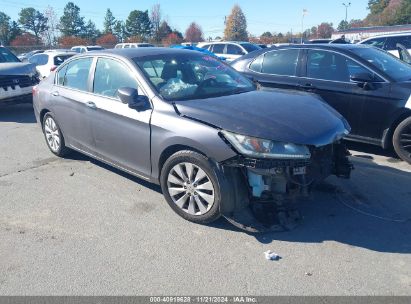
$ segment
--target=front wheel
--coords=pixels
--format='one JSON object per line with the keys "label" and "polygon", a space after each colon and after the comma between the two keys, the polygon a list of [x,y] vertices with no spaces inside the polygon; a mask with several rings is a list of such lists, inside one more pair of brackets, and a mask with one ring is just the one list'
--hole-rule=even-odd
{"label": "front wheel", "polygon": [[221,198],[220,185],[216,171],[206,157],[196,152],[190,151],[180,151],[171,156],[165,163],[161,172],[160,180],[163,193],[170,207],[178,214],[185,219],[196,223],[205,224],[210,223],[216,220],[220,217],[220,210]]}
{"label": "front wheel", "polygon": [[43,119],[43,132],[48,146],[51,152],[57,156],[62,157],[68,154],[69,150],[65,145],[64,137],[59,126],[55,120],[51,113],[46,113]]}
{"label": "front wheel", "polygon": [[395,151],[400,158],[405,161],[411,164],[411,117],[409,117],[399,124],[395,131],[393,135],[393,144]]}

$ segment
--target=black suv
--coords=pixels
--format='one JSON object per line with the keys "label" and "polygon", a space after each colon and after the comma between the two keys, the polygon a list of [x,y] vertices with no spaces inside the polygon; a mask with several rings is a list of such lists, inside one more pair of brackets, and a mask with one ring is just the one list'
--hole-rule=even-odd
{"label": "black suv", "polygon": [[32,87],[40,82],[34,65],[27,63],[23,63],[13,54],[7,49],[3,47],[0,47],[0,106],[12,103],[28,103],[32,102]]}
{"label": "black suv", "polygon": [[352,127],[352,131],[348,139],[382,146],[387,149],[392,143],[398,155],[404,160],[411,163],[411,66],[384,51],[374,47],[364,45],[324,44],[325,45],[296,45],[267,49],[246,55],[232,63],[233,67],[265,88],[277,88],[308,91],[319,95],[346,118]]}

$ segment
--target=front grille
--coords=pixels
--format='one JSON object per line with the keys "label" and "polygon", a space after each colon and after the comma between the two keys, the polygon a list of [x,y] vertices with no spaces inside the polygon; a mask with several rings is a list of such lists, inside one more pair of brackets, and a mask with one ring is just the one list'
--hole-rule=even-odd
{"label": "front grille", "polygon": [[34,82],[32,78],[30,76],[26,75],[1,75],[0,78],[0,88],[3,88],[6,92],[10,87],[13,91],[18,85],[21,88],[32,86]]}

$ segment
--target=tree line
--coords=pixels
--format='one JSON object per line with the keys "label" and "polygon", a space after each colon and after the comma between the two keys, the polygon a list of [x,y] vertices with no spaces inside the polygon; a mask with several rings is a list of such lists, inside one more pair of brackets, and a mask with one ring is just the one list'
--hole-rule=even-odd
{"label": "tree line", "polygon": [[[178,44],[184,41],[191,42],[197,42],[204,41],[204,36],[200,25],[194,22],[189,25],[184,34],[173,28],[169,24],[163,17],[160,4],[156,4],[149,10],[132,10],[125,20],[117,19],[109,8],[106,11],[101,31],[92,20],[87,20],[81,14],[80,8],[72,2],[68,2],[65,6],[62,14],[59,18],[50,5],[42,12],[31,7],[21,9],[18,20],[13,20],[5,13],[0,11],[0,44],[15,46],[43,45],[49,47],[57,46],[64,47],[80,44],[90,44],[113,45],[119,42],[148,42],[165,45]],[[325,22],[305,30],[303,33],[281,33],[266,31],[260,36],[254,36],[248,33],[246,16],[239,6],[235,5],[225,20],[224,40],[249,41],[268,44],[294,41],[297,36],[305,39],[320,38],[329,38],[335,30],[332,23]],[[350,21],[342,20],[336,29],[343,31],[349,28],[380,25],[407,24],[411,23],[411,0],[368,0],[369,15],[363,20],[354,19]],[[215,37],[216,40],[222,37]]]}

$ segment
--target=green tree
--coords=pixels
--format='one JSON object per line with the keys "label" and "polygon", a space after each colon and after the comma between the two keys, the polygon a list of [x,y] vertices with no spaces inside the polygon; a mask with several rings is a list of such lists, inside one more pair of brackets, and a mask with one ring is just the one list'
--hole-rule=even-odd
{"label": "green tree", "polygon": [[123,21],[119,20],[117,20],[115,24],[113,29],[113,33],[116,37],[119,42],[124,42],[124,41],[127,37],[127,33],[125,24]]}
{"label": "green tree", "polygon": [[33,33],[36,38],[36,42],[39,43],[40,41],[40,37],[47,29],[47,23],[48,19],[40,12],[31,7],[27,7],[29,8],[24,8],[20,11],[19,16],[19,22],[22,26],[22,27],[28,31]]}
{"label": "green tree", "polygon": [[411,24],[411,1],[409,0],[403,0],[399,10],[396,10],[396,13],[394,17],[393,24]]}
{"label": "green tree", "polygon": [[84,18],[80,16],[80,8],[73,3],[74,2],[69,2],[65,7],[62,15],[60,19],[60,30],[63,36],[79,36],[84,33],[84,29],[85,25]]}
{"label": "green tree", "polygon": [[368,3],[368,9],[370,10],[371,14],[376,15],[382,13],[387,6],[389,5],[390,1],[391,0],[369,0]]}
{"label": "green tree", "polygon": [[145,11],[144,11],[135,10],[131,11],[126,21],[126,28],[128,36],[136,36],[140,37],[144,40],[145,40],[150,36],[152,28],[152,25],[147,10]]}
{"label": "green tree", "polygon": [[231,13],[226,20],[226,25],[224,33],[224,38],[227,40],[241,41],[244,40],[244,41],[248,40],[247,25],[246,17],[241,9],[238,5],[235,5],[232,10]]}
{"label": "green tree", "polygon": [[5,13],[0,11],[0,44],[8,45],[10,40],[10,17],[6,14]]}
{"label": "green tree", "polygon": [[112,13],[110,9],[109,8],[106,10],[106,14],[104,19],[103,30],[104,34],[111,33],[112,35],[115,26],[116,24],[116,20]]}
{"label": "green tree", "polygon": [[161,41],[167,37],[172,33],[172,29],[171,28],[166,21],[163,21],[160,26],[158,36],[159,34],[159,40]]}
{"label": "green tree", "polygon": [[347,21],[343,20],[339,23],[339,24],[337,28],[338,31],[343,31],[348,29],[349,27],[349,23]]}
{"label": "green tree", "polygon": [[96,27],[95,23],[90,20],[89,20],[85,26],[84,27],[84,31],[82,34],[82,38],[84,38],[88,39],[91,43],[95,43],[96,39],[101,35],[101,33]]}

